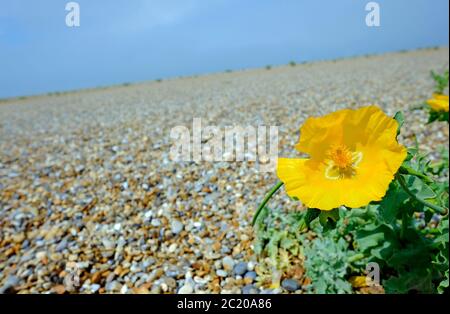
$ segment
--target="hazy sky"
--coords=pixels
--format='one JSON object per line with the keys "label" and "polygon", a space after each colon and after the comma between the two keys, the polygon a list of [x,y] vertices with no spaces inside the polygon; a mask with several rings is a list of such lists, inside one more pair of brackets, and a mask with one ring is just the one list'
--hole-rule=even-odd
{"label": "hazy sky", "polygon": [[378,0],[380,7],[381,26],[369,28],[365,22],[367,0],[139,0],[78,0],[80,7],[80,27],[70,28],[66,26],[66,0],[0,0],[0,98],[107,85],[170,77],[289,63],[290,59],[297,62],[432,46],[448,46],[449,28],[449,0]]}

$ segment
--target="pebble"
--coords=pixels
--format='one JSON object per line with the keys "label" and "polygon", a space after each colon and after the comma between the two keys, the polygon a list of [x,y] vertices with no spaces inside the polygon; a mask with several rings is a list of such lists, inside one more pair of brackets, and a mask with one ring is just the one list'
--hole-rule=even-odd
{"label": "pebble", "polygon": [[153,285],[151,289],[151,293],[156,294],[157,294],[161,293],[161,289],[160,285]]}
{"label": "pebble", "polygon": [[96,292],[100,289],[101,286],[98,284],[92,284],[90,287],[91,292],[95,293]]}
{"label": "pebble", "polygon": [[250,261],[249,263],[248,261],[247,268],[249,271],[253,271],[255,268],[255,263],[252,261]]}
{"label": "pebble", "polygon": [[106,248],[104,249],[110,250],[114,249],[116,244],[115,243],[115,242],[105,238],[102,240],[103,246]]}
{"label": "pebble", "polygon": [[68,242],[66,238],[65,238],[61,240],[58,244],[55,249],[56,252],[61,252],[67,248]]}
{"label": "pebble", "polygon": [[228,273],[224,270],[220,269],[216,271],[217,276],[222,277],[227,277],[228,275]]}
{"label": "pebble", "polygon": [[120,290],[121,295],[122,294],[126,294],[128,290],[128,287],[125,285],[124,284]]}
{"label": "pebble", "polygon": [[184,285],[178,290],[178,294],[192,294],[194,290],[193,289],[191,285],[187,284],[185,285]]}
{"label": "pebble", "polygon": [[231,250],[228,246],[224,245],[221,247],[221,254],[225,255],[231,253]]}
{"label": "pebble", "polygon": [[245,286],[242,289],[242,294],[259,294],[260,292],[258,288],[257,288],[253,285],[250,284]]}
{"label": "pebble", "polygon": [[14,291],[14,288],[18,285],[20,281],[19,278],[13,275],[9,275],[6,280],[4,284],[0,288],[0,294],[3,294],[8,292],[9,291]]}
{"label": "pebble", "polygon": [[146,268],[155,264],[156,262],[155,258],[151,257],[150,257],[143,260],[142,265],[143,268]]}
{"label": "pebble", "polygon": [[112,282],[106,284],[105,288],[107,292],[115,292],[120,291],[121,287],[122,287],[120,283],[116,281],[112,281]]}
{"label": "pebble", "polygon": [[246,273],[247,269],[247,263],[245,262],[239,262],[234,266],[233,271],[234,275],[238,275],[240,276]]}
{"label": "pebble", "polygon": [[170,266],[169,266],[165,273],[168,277],[177,277],[183,272],[176,266],[172,266],[174,265]]}
{"label": "pebble", "polygon": [[168,251],[169,253],[173,253],[175,252],[177,248],[177,244],[175,243],[173,243],[169,246]]}
{"label": "pebble", "polygon": [[257,273],[253,271],[248,271],[250,272],[245,273],[244,278],[247,278],[252,280],[253,282],[256,279],[257,275]]}
{"label": "pebble", "polygon": [[177,220],[175,220],[171,222],[171,229],[172,233],[177,234],[179,234],[184,228],[184,224]]}
{"label": "pebble", "polygon": [[114,227],[113,227],[116,232],[119,232],[121,229],[121,224],[119,223],[114,224]]}
{"label": "pebble", "polygon": [[226,271],[230,271],[234,268],[235,264],[235,263],[234,259],[230,256],[227,256],[222,259],[222,263],[223,267]]}
{"label": "pebble", "polygon": [[151,225],[155,227],[157,227],[161,226],[161,221],[158,219],[152,219],[151,221]]}
{"label": "pebble", "polygon": [[153,212],[152,211],[149,211],[145,212],[144,216],[146,219],[150,219],[153,215]]}
{"label": "pebble", "polygon": [[299,283],[297,280],[293,279],[284,279],[281,284],[282,287],[288,291],[293,292],[297,291],[300,287]]}
{"label": "pebble", "polygon": [[44,251],[40,251],[36,253],[36,258],[39,260],[43,260],[47,255],[48,254]]}
{"label": "pebble", "polygon": [[167,288],[174,289],[177,285],[177,283],[175,279],[171,277],[165,277],[164,279],[164,283],[169,287]]}

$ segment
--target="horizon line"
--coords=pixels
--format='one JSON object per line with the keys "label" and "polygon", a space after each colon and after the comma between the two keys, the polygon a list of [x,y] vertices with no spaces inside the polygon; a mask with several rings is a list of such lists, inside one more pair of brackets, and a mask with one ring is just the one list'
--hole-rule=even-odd
{"label": "horizon line", "polygon": [[435,45],[431,46],[427,46],[409,49],[401,49],[389,51],[368,53],[324,59],[316,59],[300,61],[290,60],[285,63],[279,64],[268,64],[265,66],[231,69],[226,69],[219,71],[205,72],[186,75],[177,75],[143,80],[129,81],[125,81],[121,83],[78,88],[51,91],[33,94],[29,94],[7,97],[0,97],[0,103],[4,103],[9,101],[24,100],[29,98],[51,96],[59,96],[73,93],[91,91],[100,90],[115,87],[125,87],[142,84],[155,82],[159,83],[163,81],[169,81],[179,79],[203,77],[219,74],[248,71],[262,69],[269,67],[273,68],[285,66],[289,66],[293,61],[297,67],[297,65],[301,65],[324,62],[345,60],[350,59],[355,59],[363,57],[368,57],[379,56],[398,53],[413,52],[423,50],[430,50],[449,49],[449,46],[443,45]]}

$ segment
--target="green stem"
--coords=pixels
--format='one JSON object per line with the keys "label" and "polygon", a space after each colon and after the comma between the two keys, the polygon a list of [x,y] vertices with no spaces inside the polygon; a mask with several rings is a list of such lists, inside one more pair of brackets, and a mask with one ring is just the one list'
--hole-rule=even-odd
{"label": "green stem", "polygon": [[396,177],[399,183],[406,193],[415,199],[420,203],[438,212],[443,215],[445,215],[448,213],[448,209],[439,206],[428,202],[422,199],[417,196],[409,189],[405,180],[402,175],[397,175]]}
{"label": "green stem", "polygon": [[283,182],[279,181],[269,192],[265,197],[261,204],[259,206],[253,218],[252,222],[252,226],[254,225],[260,213],[270,199],[275,193],[283,184]]}
{"label": "green stem", "polygon": [[407,212],[405,208],[403,208],[401,216],[402,220],[402,224],[400,232],[400,239],[404,240],[405,238],[406,232],[409,225],[409,217]]}
{"label": "green stem", "polygon": [[362,259],[365,257],[364,254],[360,253],[354,255],[349,257],[347,261],[349,262],[347,263],[350,263],[361,260]]}
{"label": "green stem", "polygon": [[423,180],[427,183],[431,183],[434,181],[427,176],[417,171],[410,167],[403,165],[399,168],[400,173],[410,175],[415,176]]}

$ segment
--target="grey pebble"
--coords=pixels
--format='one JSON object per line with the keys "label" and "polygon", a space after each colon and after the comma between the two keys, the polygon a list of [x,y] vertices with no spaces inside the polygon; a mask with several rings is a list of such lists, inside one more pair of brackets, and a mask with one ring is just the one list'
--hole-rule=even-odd
{"label": "grey pebble", "polygon": [[282,282],[281,286],[288,291],[292,292],[297,291],[300,287],[300,286],[297,280],[293,279],[284,279]]}
{"label": "grey pebble", "polygon": [[235,264],[235,263],[234,259],[230,256],[225,256],[222,260],[222,264],[224,268],[230,270],[234,268]]}
{"label": "grey pebble", "polygon": [[186,284],[184,285],[178,290],[178,294],[189,294],[193,293],[193,289],[191,285],[190,284]]}
{"label": "grey pebble", "polygon": [[100,285],[98,284],[92,284],[90,287],[91,292],[95,293],[96,292],[100,289]]}
{"label": "grey pebble", "polygon": [[247,285],[242,288],[242,294],[259,294],[260,292],[258,288],[251,284]]}
{"label": "grey pebble", "polygon": [[165,273],[168,277],[172,277],[172,278],[176,277],[180,275],[180,269],[178,267],[174,266],[170,266],[166,271]]}
{"label": "grey pebble", "polygon": [[10,290],[13,290],[14,287],[18,285],[20,281],[19,278],[13,275],[9,275],[4,284],[1,288],[0,286],[0,294],[6,293]]}
{"label": "grey pebble", "polygon": [[112,241],[106,238],[105,237],[102,241],[103,245],[104,245],[105,249],[110,250],[114,249],[115,248],[115,244],[114,241]]}
{"label": "grey pebble", "polygon": [[247,263],[245,262],[238,262],[234,267],[233,271],[234,275],[237,275],[242,276],[247,270]]}
{"label": "grey pebble", "polygon": [[65,238],[61,240],[57,245],[55,249],[56,252],[61,252],[67,248],[68,244],[68,242],[66,238]]}
{"label": "grey pebble", "polygon": [[115,291],[119,291],[121,287],[121,285],[120,283],[116,281],[112,281],[112,282],[107,283],[105,287],[106,291],[111,292]]}
{"label": "grey pebble", "polygon": [[220,269],[216,271],[217,276],[222,277],[227,277],[228,275],[229,274],[225,271],[221,269]]}
{"label": "grey pebble", "polygon": [[245,273],[244,278],[248,278],[252,279],[253,282],[255,280],[257,276],[256,272],[252,271],[248,271],[250,272]]}
{"label": "grey pebble", "polygon": [[173,220],[171,223],[171,229],[172,233],[177,234],[179,234],[184,228],[184,224],[178,220]]}
{"label": "grey pebble", "polygon": [[146,268],[153,265],[156,261],[155,258],[151,257],[147,258],[142,262],[142,267],[145,268]]}
{"label": "grey pebble", "polygon": [[161,226],[161,221],[158,219],[152,219],[151,221],[151,225],[155,227],[157,227]]}

